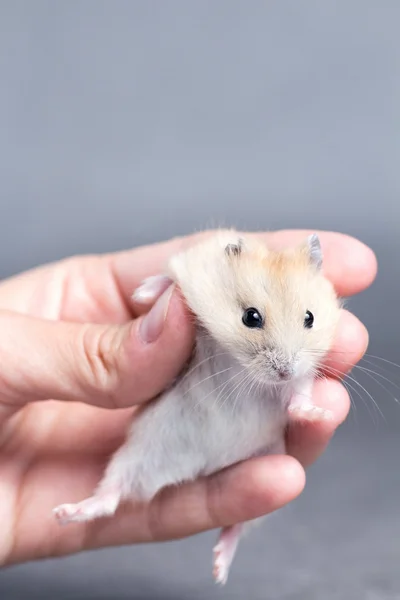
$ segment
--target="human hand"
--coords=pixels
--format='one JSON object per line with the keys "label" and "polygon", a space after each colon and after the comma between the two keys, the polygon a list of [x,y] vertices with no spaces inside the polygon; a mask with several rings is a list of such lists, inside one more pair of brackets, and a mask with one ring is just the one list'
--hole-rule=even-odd
{"label": "human hand", "polygon": [[[191,321],[178,292],[173,292],[165,318],[166,306],[158,303],[149,314],[142,314],[130,299],[133,290],[148,276],[160,273],[171,254],[194,242],[198,235],[111,255],[77,257],[42,267],[5,281],[0,286],[0,510],[2,524],[0,547],[0,565],[38,558],[66,554],[97,547],[184,537],[203,530],[245,521],[276,510],[296,497],[304,487],[304,468],[316,460],[349,410],[349,400],[346,390],[339,381],[330,377],[316,384],[313,403],[334,413],[331,422],[295,424],[288,432],[289,457],[272,456],[247,461],[208,478],[165,491],[146,506],[124,508],[112,519],[60,528],[53,518],[52,508],[67,498],[77,501],[89,495],[99,480],[109,456],[122,442],[126,427],[137,405],[155,396],[177,375],[191,351],[193,336]],[[376,262],[373,253],[357,240],[339,234],[321,233],[326,273],[341,296],[349,296],[366,288],[375,278]],[[344,374],[363,356],[368,342],[367,329],[352,315],[344,310],[334,348],[329,359],[330,366]],[[271,246],[293,245],[309,232],[296,231],[259,234]],[[335,360],[336,351],[340,352],[340,361]]]}

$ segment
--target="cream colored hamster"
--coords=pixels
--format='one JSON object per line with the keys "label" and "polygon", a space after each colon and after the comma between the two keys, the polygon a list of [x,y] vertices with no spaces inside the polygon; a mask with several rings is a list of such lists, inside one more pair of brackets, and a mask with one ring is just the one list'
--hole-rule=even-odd
{"label": "cream colored hamster", "polygon": [[[284,433],[288,420],[298,418],[323,419],[331,417],[328,412],[313,406],[311,398],[313,380],[324,357],[330,348],[340,313],[340,303],[331,284],[322,274],[322,254],[318,235],[311,235],[299,246],[278,252],[272,251],[253,238],[242,238],[234,230],[219,232],[171,259],[167,275],[149,278],[135,293],[136,301],[154,299],[171,280],[179,286],[197,322],[196,344],[190,364],[170,389],[146,407],[131,425],[125,442],[110,460],[103,478],[93,496],[77,504],[65,504],[53,509],[59,522],[82,521],[113,515],[121,501],[130,499],[149,500],[162,488],[212,473],[237,462],[256,455],[285,453]],[[214,552],[214,577],[217,582],[225,583],[241,534],[250,524],[246,523],[222,529]]]}

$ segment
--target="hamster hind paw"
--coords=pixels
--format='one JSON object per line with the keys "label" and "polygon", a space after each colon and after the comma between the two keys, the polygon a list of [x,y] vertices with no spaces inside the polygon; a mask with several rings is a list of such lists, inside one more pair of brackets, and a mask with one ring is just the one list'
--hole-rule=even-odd
{"label": "hamster hind paw", "polygon": [[227,581],[229,569],[229,565],[227,563],[224,550],[219,543],[214,549],[214,557],[213,576],[216,583],[221,585],[225,585]]}
{"label": "hamster hind paw", "polygon": [[226,585],[231,564],[235,555],[242,529],[242,524],[224,528],[222,530],[217,543],[213,550],[214,555],[213,570],[213,576],[216,583],[222,585]]}

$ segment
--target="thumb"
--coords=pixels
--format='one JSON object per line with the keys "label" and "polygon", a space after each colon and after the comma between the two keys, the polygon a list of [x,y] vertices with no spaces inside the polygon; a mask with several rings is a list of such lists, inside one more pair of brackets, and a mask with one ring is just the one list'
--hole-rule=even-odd
{"label": "thumb", "polygon": [[144,402],[158,395],[179,373],[190,354],[194,337],[192,320],[178,292],[171,286],[162,295],[147,314],[123,326],[86,324],[42,320],[0,310],[0,401],[14,407],[19,407],[30,401],[53,399],[84,402],[107,408],[121,408]]}

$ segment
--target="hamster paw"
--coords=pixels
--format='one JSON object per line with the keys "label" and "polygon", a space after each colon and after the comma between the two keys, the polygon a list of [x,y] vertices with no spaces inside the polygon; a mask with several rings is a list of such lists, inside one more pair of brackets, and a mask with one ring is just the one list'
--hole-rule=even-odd
{"label": "hamster paw", "polygon": [[219,542],[215,547],[213,551],[214,553],[214,557],[213,576],[216,583],[221,585],[225,585],[227,581],[229,570],[229,566],[228,561],[226,555],[227,551],[224,543]]}
{"label": "hamster paw", "polygon": [[134,292],[132,296],[133,301],[142,304],[154,303],[172,283],[172,281],[168,276],[162,275],[157,275],[155,276],[151,276],[144,280],[138,288]]}
{"label": "hamster paw", "polygon": [[213,550],[214,555],[213,568],[213,576],[216,583],[221,585],[225,585],[227,581],[230,567],[236,551],[243,525],[239,524],[222,529],[217,543]]}
{"label": "hamster paw", "polygon": [[329,410],[318,407],[311,404],[303,404],[299,405],[295,404],[296,405],[289,406],[288,410],[290,415],[297,420],[304,420],[309,422],[328,421],[332,420],[334,414]]}
{"label": "hamster paw", "polygon": [[117,508],[119,501],[119,495],[110,493],[99,496],[94,496],[86,499],[81,502],[74,504],[63,504],[53,509],[53,513],[58,522],[62,525],[65,525],[71,522],[83,522],[106,516],[110,516],[114,514]]}

